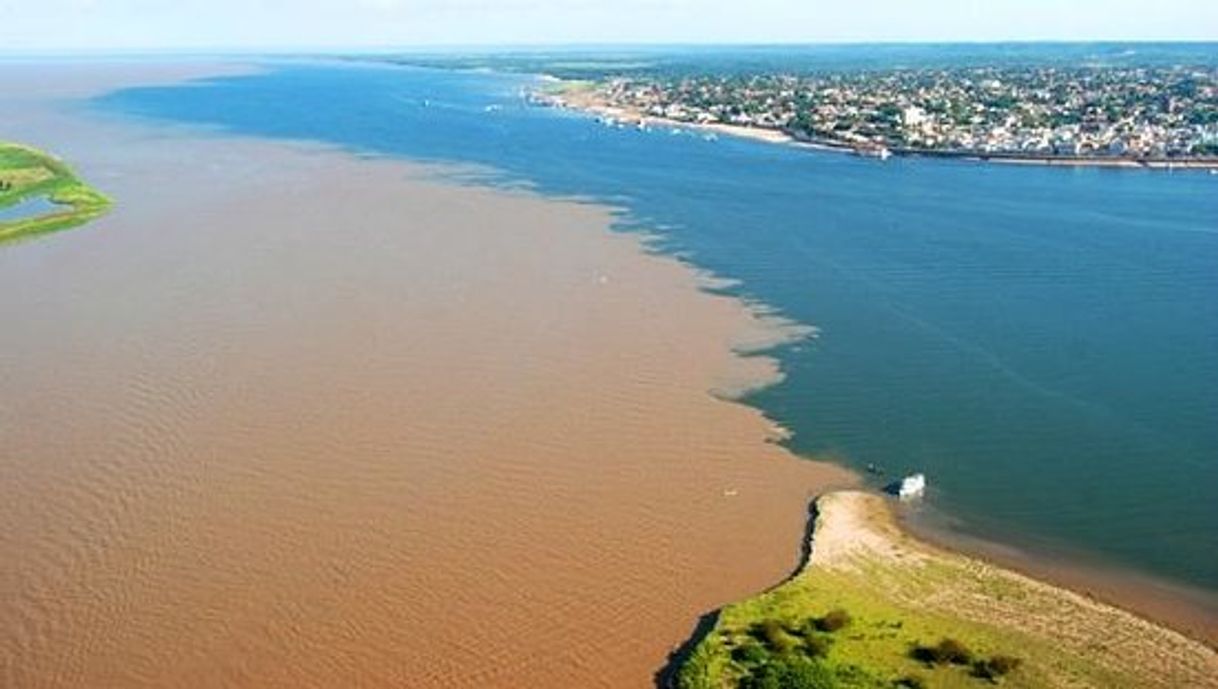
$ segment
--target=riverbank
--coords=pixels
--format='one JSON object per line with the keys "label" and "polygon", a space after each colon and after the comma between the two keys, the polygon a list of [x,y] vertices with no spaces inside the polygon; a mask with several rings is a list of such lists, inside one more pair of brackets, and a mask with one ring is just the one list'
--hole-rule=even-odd
{"label": "riverbank", "polygon": [[890,506],[880,496],[846,491],[818,498],[807,561],[792,579],[756,597],[725,607],[678,674],[678,685],[684,689],[738,686],[746,677],[819,675],[831,686],[900,686],[981,687],[999,675],[1006,687],[1218,687],[1218,654],[1211,648],[1118,609],[986,563],[915,540],[898,527]]}
{"label": "riverbank", "polygon": [[900,505],[896,512],[900,527],[915,539],[940,549],[962,554],[1121,609],[1181,633],[1212,648],[1218,648],[1218,597],[1212,592],[1118,566],[1085,553],[1024,542],[1015,535],[978,537],[965,534],[946,517],[927,505]]}
{"label": "riverbank", "polygon": [[619,106],[608,101],[588,82],[560,80],[535,96],[539,101],[550,106],[581,111],[604,119],[609,123],[630,126],[675,128],[710,135],[723,135],[814,150],[872,157],[921,157],[1003,164],[1165,170],[1218,170],[1218,158],[1190,158],[1186,159],[1102,157],[996,153],[908,148],[884,148],[860,147],[849,142],[797,136],[781,129],[718,123],[699,123],[654,116],[633,108]]}
{"label": "riverbank", "polygon": [[9,220],[0,220],[0,244],[35,235],[68,229],[82,225],[103,215],[110,207],[111,201],[103,194],[81,181],[67,164],[42,151],[16,143],[0,141],[0,210],[38,199],[46,199],[55,209]]}

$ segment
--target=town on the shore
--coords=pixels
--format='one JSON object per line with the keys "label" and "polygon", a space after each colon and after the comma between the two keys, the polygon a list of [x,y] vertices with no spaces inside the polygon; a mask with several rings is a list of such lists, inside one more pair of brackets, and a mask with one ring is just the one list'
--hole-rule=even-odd
{"label": "town on the shore", "polygon": [[1175,67],[1005,67],[871,71],[816,75],[704,75],[612,77],[584,87],[579,98],[557,97],[558,103],[616,114],[629,121],[652,119],[696,125],[712,125],[769,130],[795,139],[883,157],[895,153],[1041,159],[1218,164],[1218,69]]}

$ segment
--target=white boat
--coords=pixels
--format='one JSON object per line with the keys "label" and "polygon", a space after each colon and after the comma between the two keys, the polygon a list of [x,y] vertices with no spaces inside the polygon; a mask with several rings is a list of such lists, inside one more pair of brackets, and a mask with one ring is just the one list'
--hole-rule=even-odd
{"label": "white boat", "polygon": [[926,481],[924,474],[918,473],[903,478],[899,483],[897,487],[897,496],[902,499],[910,499],[920,497],[925,493]]}
{"label": "white boat", "polygon": [[884,161],[888,160],[892,155],[891,151],[886,146],[877,146],[869,145],[859,147],[854,149],[855,154],[861,157],[875,158]]}

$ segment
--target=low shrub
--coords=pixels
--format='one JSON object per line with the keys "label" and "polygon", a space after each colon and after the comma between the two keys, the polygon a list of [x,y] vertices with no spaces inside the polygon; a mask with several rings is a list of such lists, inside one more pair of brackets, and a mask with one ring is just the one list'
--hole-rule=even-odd
{"label": "low shrub", "polygon": [[974,676],[988,680],[995,681],[1013,671],[1021,665],[1022,660],[1016,657],[1004,655],[996,655],[986,659],[979,659],[973,663],[973,672]]}
{"label": "low shrub", "polygon": [[937,652],[942,662],[960,665],[965,665],[971,663],[973,659],[972,653],[963,643],[951,638],[944,638],[936,647]]}
{"label": "low shrub", "polygon": [[944,638],[934,646],[917,645],[911,652],[911,656],[915,659],[930,665],[948,664],[967,665],[973,662],[973,654],[963,643],[951,638]]}
{"label": "low shrub", "polygon": [[840,685],[833,673],[819,662],[796,655],[777,658],[772,662],[758,668],[747,677],[742,679],[739,685],[740,689],[837,689]]}
{"label": "low shrub", "polygon": [[804,651],[808,656],[816,658],[822,658],[828,655],[831,644],[831,640],[815,635],[809,635],[804,637]]}
{"label": "low shrub", "polygon": [[1022,663],[1022,659],[1016,657],[1004,655],[995,655],[989,659],[989,666],[994,669],[1000,674],[1006,674],[1018,668]]}
{"label": "low shrub", "polygon": [[758,665],[766,663],[770,659],[770,655],[760,644],[750,641],[732,650],[731,655],[734,661],[746,666]]}
{"label": "low shrub", "polygon": [[815,627],[821,631],[831,633],[836,632],[848,625],[851,621],[851,617],[848,612],[843,609],[838,608],[815,620]]}
{"label": "low shrub", "polygon": [[934,665],[938,660],[933,647],[925,646],[920,644],[913,647],[910,652],[910,657],[918,661],[928,665]]}
{"label": "low shrub", "polygon": [[788,654],[798,646],[798,641],[786,631],[782,624],[774,620],[767,620],[754,627],[753,636],[763,642],[770,651],[780,654]]}

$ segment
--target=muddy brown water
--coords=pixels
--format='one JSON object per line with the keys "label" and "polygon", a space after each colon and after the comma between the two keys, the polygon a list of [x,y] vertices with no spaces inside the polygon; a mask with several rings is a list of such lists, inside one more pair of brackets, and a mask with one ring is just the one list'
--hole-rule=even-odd
{"label": "muddy brown water", "polygon": [[635,237],[612,234],[608,209],[446,184],[432,170],[300,145],[274,144],[102,118],[74,105],[74,99],[117,86],[191,76],[196,66],[6,66],[0,84],[17,96],[0,102],[6,136],[54,150],[118,201],[113,213],[89,227],[0,248],[0,682],[4,687],[645,687],[702,614],[778,582],[795,566],[809,497],[853,479],[841,469],[796,460],[767,441],[775,430],[757,412],[711,394],[773,378],[772,362],[733,355],[733,345],[783,335],[736,301],[698,291],[702,278],[678,262],[648,254]]}

